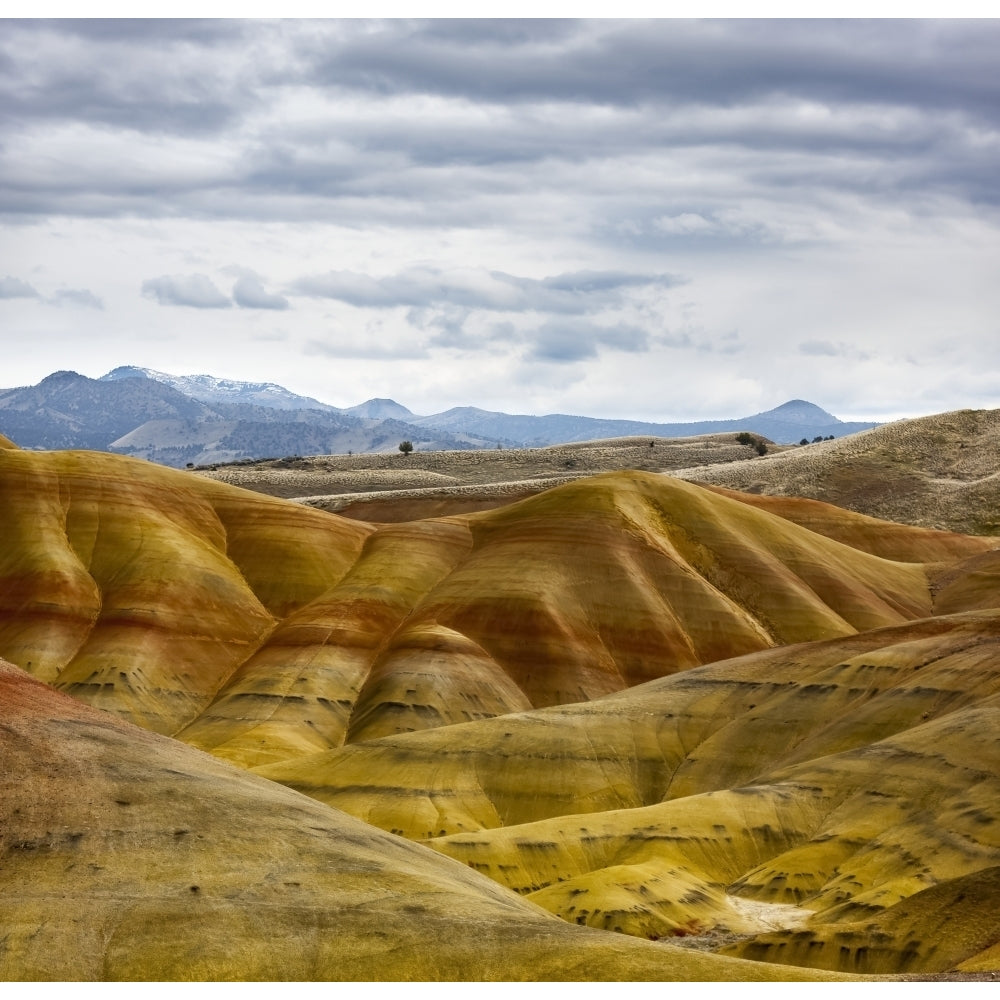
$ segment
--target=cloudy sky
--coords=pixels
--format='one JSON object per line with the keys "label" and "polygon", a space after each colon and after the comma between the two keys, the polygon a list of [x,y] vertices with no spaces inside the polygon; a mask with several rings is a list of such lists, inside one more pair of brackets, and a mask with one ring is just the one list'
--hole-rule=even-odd
{"label": "cloudy sky", "polygon": [[521,413],[563,412],[660,421],[740,416],[803,397],[846,419],[888,419],[967,407],[1000,407],[1000,21],[186,21],[17,21],[3,23],[0,42],[0,386],[31,385],[58,368],[97,377],[119,364],[278,383],[339,406],[390,396],[422,414],[464,404]]}

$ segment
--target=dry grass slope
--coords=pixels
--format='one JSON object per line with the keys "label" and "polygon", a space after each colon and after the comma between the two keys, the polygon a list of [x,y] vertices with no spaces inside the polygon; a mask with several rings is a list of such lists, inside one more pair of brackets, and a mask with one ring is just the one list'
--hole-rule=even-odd
{"label": "dry grass slope", "polygon": [[808,497],[887,520],[971,534],[1000,535],[1000,410],[964,410],[897,422],[841,439],[793,449],[748,464],[705,465],[675,473],[685,478],[745,492]]}
{"label": "dry grass slope", "polygon": [[[503,451],[414,453],[410,456],[327,456],[223,467],[200,474],[279,496],[302,498],[305,503],[367,521],[407,520],[488,509],[578,476],[630,469],[666,473],[751,494],[811,498],[874,517],[901,523],[971,534],[1000,535],[1000,410],[965,410],[892,423],[841,439],[796,447],[769,445],[770,453],[762,457],[727,434],[675,439],[627,438],[542,448]],[[444,477],[453,482],[434,484],[427,476]]]}

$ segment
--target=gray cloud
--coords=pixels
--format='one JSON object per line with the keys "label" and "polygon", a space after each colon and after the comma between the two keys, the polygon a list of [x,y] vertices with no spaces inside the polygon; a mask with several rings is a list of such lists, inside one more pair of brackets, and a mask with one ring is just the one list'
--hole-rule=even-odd
{"label": "gray cloud", "polygon": [[281,295],[267,292],[259,278],[248,274],[240,277],[234,284],[232,293],[233,299],[239,307],[250,309],[281,310],[289,309],[289,301]]}
{"label": "gray cloud", "polygon": [[25,298],[40,298],[39,294],[34,287],[20,279],[10,276],[0,277],[0,299]]}
{"label": "gray cloud", "polygon": [[839,341],[835,342],[828,340],[811,340],[802,342],[797,346],[800,354],[817,357],[842,358],[857,361],[867,361],[873,357],[872,353],[861,348],[858,344]]}
{"label": "gray cloud", "polygon": [[415,267],[399,273],[380,278],[349,271],[334,271],[297,280],[292,287],[298,294],[339,300],[354,306],[374,308],[448,306],[506,312],[538,311],[568,314],[584,313],[603,305],[618,304],[623,290],[646,287],[670,288],[682,283],[683,279],[666,274],[648,275],[611,271],[587,271],[562,274],[540,279],[525,278],[498,271],[472,270],[445,270],[429,267]]}
{"label": "gray cloud", "polygon": [[451,305],[440,308],[410,308],[407,313],[407,323],[429,333],[429,345],[438,347],[481,350],[485,346],[483,336],[478,332],[472,333],[467,330],[466,323],[472,313],[470,309]]}
{"label": "gray cloud", "polygon": [[95,20],[91,22],[68,20],[5,20],[0,53],[0,121],[37,120],[71,120],[142,131],[203,134],[232,122],[253,99],[228,70],[231,64],[223,55],[245,41],[245,23],[237,22],[138,20]]}
{"label": "gray cloud", "polygon": [[622,324],[609,327],[583,321],[560,321],[547,323],[527,335],[530,346],[526,356],[530,360],[566,363],[596,357],[601,347],[628,353],[641,353],[649,349],[649,338],[646,332],[636,327]]}
{"label": "gray cloud", "polygon": [[87,289],[62,289],[55,292],[48,300],[52,305],[70,307],[79,307],[103,310],[104,305],[101,299]]}
{"label": "gray cloud", "polygon": [[[638,194],[636,219],[660,218],[675,237],[722,237],[732,228],[712,214],[721,204],[762,191],[782,200],[842,189],[899,199],[930,190],[1000,205],[995,167],[1000,119],[1000,79],[994,71],[1000,21],[429,21],[394,20],[382,22],[8,21],[0,45],[0,119],[18,156],[0,153],[0,210],[15,214],[179,214],[193,217],[386,219],[409,227],[502,221],[514,198],[572,189],[582,201],[608,191],[592,167],[638,156],[684,158],[683,175],[666,167],[661,182]],[[51,171],[61,157],[38,138],[39,129],[66,130],[65,140],[88,152],[84,169]],[[619,216],[619,205],[594,203],[588,211]],[[286,95],[308,92],[308,114]],[[700,214],[709,225],[693,231],[688,224]],[[239,155],[218,156],[222,145]],[[677,176],[691,179],[678,191]]]}
{"label": "gray cloud", "polygon": [[843,346],[838,346],[829,341],[812,340],[801,342],[798,347],[799,352],[806,355],[834,357],[839,356],[843,353]]}
{"label": "gray cloud", "polygon": [[3,276],[0,280],[0,299],[30,298],[39,300],[48,305],[63,307],[82,307],[102,310],[104,306],[100,298],[87,289],[61,289],[44,299],[33,286],[17,277]]}
{"label": "gray cloud", "polygon": [[762,20],[744,21],[586,21],[539,25],[519,21],[506,33],[493,24],[389,22],[301,46],[311,57],[308,73],[313,81],[381,93],[422,92],[494,101],[558,101],[632,106],[646,102],[738,103],[764,95],[793,93],[818,100],[876,102],[941,107],[973,107],[990,118],[998,116],[1000,89],[993,67],[998,26],[992,22]]}
{"label": "gray cloud", "polygon": [[202,309],[229,308],[233,303],[213,283],[208,277],[202,274],[166,275],[143,282],[142,289],[143,296],[156,300],[160,305],[175,306],[184,306]]}
{"label": "gray cloud", "polygon": [[[64,353],[103,340],[108,355],[139,326],[151,358],[182,335],[205,371],[234,358],[225,307],[241,306],[241,362],[319,382],[302,390],[350,392],[371,372],[389,372],[428,405],[451,386],[454,405],[532,393],[530,405],[642,410],[651,417],[666,405],[704,416],[734,407],[749,413],[799,395],[832,407],[841,398],[860,416],[867,396],[903,410],[936,394],[940,382],[994,393],[980,361],[995,338],[997,249],[1000,245],[1000,77],[995,71],[1000,21],[473,20],[6,21],[0,36],[0,220],[6,223],[0,271],[47,281],[42,294],[19,279],[0,280],[6,313],[59,301],[64,308],[48,324]],[[127,294],[141,287],[148,300],[202,310],[185,324]],[[906,352],[916,359],[902,388],[888,389]],[[100,314],[77,284],[116,307]],[[660,366],[668,364],[674,389],[664,403]],[[290,260],[303,278],[280,285]],[[950,368],[933,363],[946,339]],[[670,293],[686,277],[683,303]],[[255,269],[225,269],[234,258]]]}

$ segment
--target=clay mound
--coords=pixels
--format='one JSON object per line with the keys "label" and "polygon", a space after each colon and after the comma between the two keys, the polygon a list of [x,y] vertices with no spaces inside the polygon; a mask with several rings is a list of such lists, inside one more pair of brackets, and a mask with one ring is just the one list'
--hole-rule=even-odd
{"label": "clay mound", "polygon": [[707,489],[787,520],[844,544],[886,559],[908,562],[950,562],[961,556],[975,556],[1000,544],[997,540],[887,521],[848,511],[832,504],[801,497],[770,496],[744,493],[705,483]]}
{"label": "clay mound", "polygon": [[0,798],[3,820],[0,826],[0,978],[8,981],[323,980],[433,980],[606,979],[695,980],[816,979],[816,974],[707,955],[690,955],[647,942],[571,927],[465,867],[161,736],[150,734],[53,691],[8,664],[0,663]]}
{"label": "clay mound", "polygon": [[[726,954],[853,973],[884,974],[946,971],[963,962],[987,962],[982,953],[1000,939],[1000,881],[995,876],[1000,844],[994,829],[1000,800],[1000,755],[994,735],[1000,716],[1000,696],[981,706],[959,711],[894,738],[762,776],[752,785],[689,797],[646,808],[563,818],[432,841],[434,847],[511,886],[567,920],[648,937],[684,935],[743,935],[746,939]],[[954,935],[944,931],[945,914],[954,914]]]}
{"label": "clay mound", "polygon": [[[358,559],[335,587],[281,623],[255,653],[225,682],[212,704],[179,735],[186,741],[249,767],[387,734],[448,725],[534,707],[586,700],[711,660],[798,639],[841,634],[925,615],[932,609],[927,566],[882,560],[740,503],[664,477],[624,472],[570,484],[496,511],[430,521],[383,525],[368,537]],[[953,536],[942,541],[936,559],[951,545],[956,557],[983,550],[990,543]],[[867,527],[872,539],[880,537],[874,522]]]}
{"label": "clay mound", "polygon": [[0,450],[0,500],[7,520],[0,546],[0,653],[39,678],[156,731],[171,733],[199,715],[224,681],[267,637],[277,620],[314,599],[342,578],[372,529],[248,492],[228,488],[143,462],[99,453],[75,452],[40,453]]}
{"label": "clay mound", "polygon": [[955,971],[967,973],[996,972],[1000,950],[1000,928],[997,917],[997,905],[1000,898],[1000,867],[991,867],[929,887],[884,910],[855,921],[835,924],[816,922],[793,933],[761,933],[719,949],[719,953],[804,967],[869,974],[931,974]]}
{"label": "clay mound", "polygon": [[[1000,894],[970,896],[954,911],[962,931],[945,946],[938,942],[949,899],[961,904],[964,881],[1000,865],[1000,741],[1000,610],[928,620],[834,641],[763,652],[671,676],[601,700],[358,744],[336,752],[261,769],[261,773],[394,831],[422,840],[572,922],[643,937],[695,936],[703,947],[720,947],[735,934],[748,938],[733,955],[854,973],[895,974],[996,967],[990,948],[1000,937]],[[900,910],[898,905],[935,886],[941,891]]]}
{"label": "clay mound", "polygon": [[779,513],[675,479],[637,472],[613,473],[565,485],[497,510],[429,521],[370,526],[139,461],[105,454],[0,452],[0,490],[10,521],[0,545],[0,655],[89,703],[242,764],[258,765],[394,733],[446,725],[537,707],[583,701],[711,661],[779,644],[849,634],[931,614],[937,579],[950,610],[985,605],[994,582],[991,572],[953,569],[993,545],[987,540],[902,528],[846,514],[840,529],[829,510]]}
{"label": "clay mound", "polygon": [[813,498],[886,520],[978,535],[1000,535],[1000,464],[1000,410],[964,410],[892,423],[838,440],[798,447],[752,462],[697,466],[674,473],[689,480],[710,483],[744,492]]}
{"label": "clay mound", "polygon": [[261,773],[371,822],[418,840],[460,832],[522,824],[561,815],[633,808],[754,783],[771,770],[866,746],[1000,694],[1000,610],[929,619],[834,640],[769,650],[673,675],[595,701],[376,740],[260,769]]}

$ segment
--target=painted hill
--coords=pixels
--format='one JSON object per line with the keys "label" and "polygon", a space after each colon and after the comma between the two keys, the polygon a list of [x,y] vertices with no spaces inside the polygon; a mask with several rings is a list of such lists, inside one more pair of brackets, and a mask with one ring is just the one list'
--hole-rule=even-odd
{"label": "painted hill", "polygon": [[0,655],[91,704],[242,763],[255,764],[389,733],[592,698],[713,660],[787,643],[843,635],[926,616],[934,609],[930,576],[938,565],[990,552],[991,541],[896,528],[897,554],[912,559],[923,545],[934,562],[887,559],[865,551],[866,537],[885,552],[885,532],[857,518],[851,546],[700,486],[642,473],[611,474],[571,483],[493,512],[377,527],[109,454],[0,451],[0,489],[10,519],[0,549]]}
{"label": "painted hill", "polygon": [[582,478],[492,509],[405,522],[370,524],[116,454],[0,448],[0,658],[0,806],[0,976],[10,979],[374,979],[773,979],[1000,971],[999,841],[1000,555],[996,540],[891,523],[811,500],[741,493],[634,469]]}
{"label": "painted hill", "polygon": [[[853,973],[939,972],[963,964],[970,969],[996,969],[989,951],[1000,937],[995,907],[1000,844],[995,835],[1000,799],[1000,762],[995,734],[1000,717],[1000,613],[994,610],[918,622],[856,636],[753,654],[677,674],[597,701],[377,740],[264,768],[259,772],[375,824],[425,842],[572,922],[651,938],[694,935],[733,955]],[[943,906],[955,931],[940,935]]]}
{"label": "painted hill", "polygon": [[788,976],[768,965],[684,952],[633,938],[608,935],[571,926],[466,867],[175,742],[133,727],[53,691],[11,666],[0,662],[0,756],[0,795],[4,820],[0,835],[0,977],[6,981],[323,980],[421,980],[615,979],[680,980],[813,978],[795,970]]}

